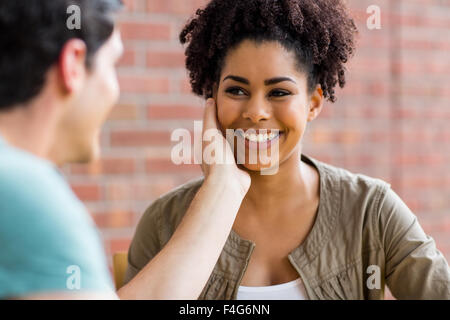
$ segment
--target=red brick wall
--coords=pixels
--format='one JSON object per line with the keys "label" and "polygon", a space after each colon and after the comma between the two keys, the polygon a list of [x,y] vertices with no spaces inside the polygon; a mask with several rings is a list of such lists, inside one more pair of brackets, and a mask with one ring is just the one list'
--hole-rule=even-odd
{"label": "red brick wall", "polygon": [[[356,19],[360,33],[357,53],[349,65],[348,83],[345,89],[339,91],[337,104],[327,103],[321,116],[311,125],[304,139],[304,152],[325,162],[386,180],[416,214],[427,233],[434,237],[439,248],[450,258],[450,126],[450,61],[449,56],[450,2],[445,0],[350,0],[349,4]],[[193,120],[202,118],[202,101],[191,94],[184,66],[183,50],[177,39],[179,31],[188,18],[206,0],[127,0],[127,10],[119,17],[126,50],[119,67],[119,74],[122,91],[120,102],[105,125],[102,135],[103,156],[101,160],[89,166],[70,166],[66,171],[76,192],[86,204],[100,229],[108,255],[119,250],[126,250],[140,216],[148,205],[161,194],[201,173],[200,168],[193,166],[176,167],[170,160],[171,143],[170,136],[172,130],[178,128],[193,128]],[[377,4],[381,9],[381,30],[368,30],[366,8]]]}

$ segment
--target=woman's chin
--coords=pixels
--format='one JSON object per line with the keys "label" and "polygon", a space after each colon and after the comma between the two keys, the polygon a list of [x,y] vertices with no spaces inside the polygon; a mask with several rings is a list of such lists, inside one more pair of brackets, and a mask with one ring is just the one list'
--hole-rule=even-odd
{"label": "woman's chin", "polygon": [[264,164],[263,163],[249,164],[251,163],[238,164],[238,167],[250,173],[260,173],[263,175],[264,173],[273,172],[277,172],[278,170],[278,162],[274,163]]}

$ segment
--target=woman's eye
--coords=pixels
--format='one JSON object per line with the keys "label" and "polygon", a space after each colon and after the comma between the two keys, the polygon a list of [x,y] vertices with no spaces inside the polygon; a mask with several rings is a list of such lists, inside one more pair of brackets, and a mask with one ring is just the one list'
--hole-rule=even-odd
{"label": "woman's eye", "polygon": [[275,90],[270,93],[270,96],[275,97],[283,97],[291,94],[290,92],[283,90]]}
{"label": "woman's eye", "polygon": [[237,87],[232,87],[234,88],[230,88],[226,90],[226,93],[228,93],[232,95],[240,96],[245,95],[245,93],[242,89]]}

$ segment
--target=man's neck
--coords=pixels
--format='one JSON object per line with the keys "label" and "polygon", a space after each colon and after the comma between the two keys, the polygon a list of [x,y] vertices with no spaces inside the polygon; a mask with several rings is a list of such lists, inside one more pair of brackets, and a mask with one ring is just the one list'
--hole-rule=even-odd
{"label": "man's neck", "polygon": [[4,112],[0,112],[0,133],[7,143],[15,147],[26,151],[42,158],[48,159],[48,153],[53,141],[53,135],[52,116],[31,105],[29,106],[20,106],[16,107],[10,111]]}

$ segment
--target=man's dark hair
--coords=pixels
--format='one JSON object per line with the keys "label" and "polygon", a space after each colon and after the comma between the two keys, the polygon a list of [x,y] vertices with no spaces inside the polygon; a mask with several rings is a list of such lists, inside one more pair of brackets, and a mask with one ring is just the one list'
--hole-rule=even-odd
{"label": "man's dark hair", "polygon": [[296,55],[297,64],[307,73],[308,89],[311,93],[317,84],[321,85],[325,97],[334,103],[335,99],[335,87],[338,83],[342,88],[345,84],[345,64],[354,51],[354,37],[357,31],[354,21],[350,16],[343,0],[212,0],[205,8],[197,11],[196,15],[184,28],[180,35],[181,44],[188,44],[186,51],[186,65],[190,75],[190,80],[193,92],[200,96],[211,97],[213,86],[219,79],[226,54],[244,40],[249,39],[259,43],[266,41],[277,41]]}
{"label": "man's dark hair", "polygon": [[[0,0],[0,111],[10,109],[17,105],[26,103],[39,94],[45,82],[47,72],[58,60],[63,47],[68,40],[75,38],[83,40],[87,47],[86,66],[90,68],[96,51],[106,42],[113,32],[114,24],[113,13],[119,10],[122,5],[122,0]],[[80,7],[81,19],[81,28],[70,30],[66,24],[71,15],[67,10],[72,4]]]}

